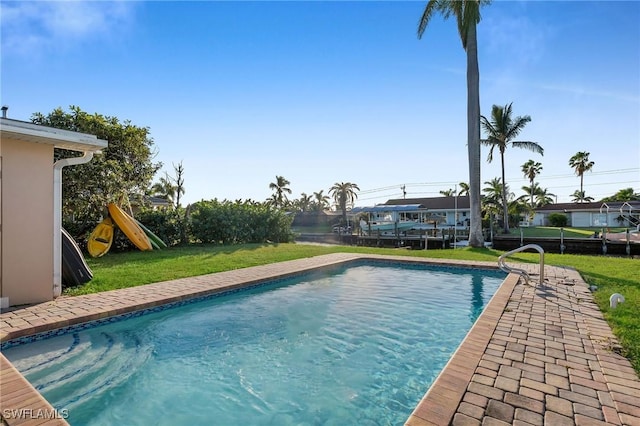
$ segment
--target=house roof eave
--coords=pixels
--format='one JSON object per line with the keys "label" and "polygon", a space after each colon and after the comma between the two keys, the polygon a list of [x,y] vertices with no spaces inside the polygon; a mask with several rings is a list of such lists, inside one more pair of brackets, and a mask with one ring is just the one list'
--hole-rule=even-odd
{"label": "house roof eave", "polygon": [[0,118],[0,135],[2,138],[13,139],[27,142],[51,145],[58,148],[84,152],[90,151],[95,152],[108,147],[108,141],[100,139],[93,135],[49,127],[22,121],[4,118]]}

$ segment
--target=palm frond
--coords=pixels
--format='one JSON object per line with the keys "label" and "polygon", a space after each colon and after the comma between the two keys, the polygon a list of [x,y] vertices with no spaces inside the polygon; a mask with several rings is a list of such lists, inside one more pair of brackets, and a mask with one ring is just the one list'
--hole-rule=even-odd
{"label": "palm frond", "polygon": [[427,4],[420,19],[417,32],[418,39],[421,39],[434,13],[438,10],[438,6],[439,2],[438,0],[430,0]]}
{"label": "palm frond", "polygon": [[514,141],[510,143],[514,146],[514,147],[527,149],[529,150],[540,154],[543,155],[544,150],[538,143],[530,141]]}

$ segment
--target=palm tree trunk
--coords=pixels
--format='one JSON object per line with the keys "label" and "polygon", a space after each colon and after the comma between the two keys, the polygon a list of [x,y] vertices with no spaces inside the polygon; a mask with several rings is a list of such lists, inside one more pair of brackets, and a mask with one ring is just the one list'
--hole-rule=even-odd
{"label": "palm tree trunk", "polygon": [[503,212],[504,218],[503,216],[504,224],[503,229],[505,234],[510,234],[509,225],[509,220],[508,209],[506,192],[505,173],[504,158],[504,154],[501,150],[501,157],[502,179],[502,194]]}
{"label": "palm tree trunk", "polygon": [[534,181],[532,178],[530,181],[531,185],[530,194],[530,203],[532,210],[534,207]]}
{"label": "palm tree trunk", "polygon": [[468,121],[468,140],[467,144],[468,150],[469,176],[470,219],[469,242],[470,247],[484,247],[484,240],[482,232],[480,187],[481,177],[480,123],[479,78],[479,71],[477,51],[477,39],[476,26],[475,22],[469,25],[466,45],[467,61],[467,89],[468,101],[467,105]]}

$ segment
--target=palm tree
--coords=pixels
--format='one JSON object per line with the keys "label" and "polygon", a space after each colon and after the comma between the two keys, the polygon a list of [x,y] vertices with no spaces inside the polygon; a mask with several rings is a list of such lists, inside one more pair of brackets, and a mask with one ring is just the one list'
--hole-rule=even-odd
{"label": "palm tree", "polygon": [[173,204],[173,200],[175,196],[177,188],[173,183],[173,182],[169,175],[165,171],[165,177],[160,177],[159,182],[157,182],[151,187],[151,191],[152,195],[165,199],[169,202]]}
{"label": "palm tree", "polygon": [[276,176],[276,182],[270,183],[269,188],[274,191],[273,195],[268,201],[276,207],[283,207],[287,204],[288,200],[286,194],[291,194],[292,192],[288,186],[291,182],[282,176]]}
{"label": "palm tree", "polygon": [[469,196],[469,184],[465,182],[461,182],[459,183],[460,189],[459,193],[458,191],[458,196]]}
{"label": "palm tree", "polygon": [[533,208],[534,206],[534,197],[535,193],[534,186],[534,181],[536,176],[543,170],[541,163],[532,161],[534,160],[529,160],[522,165],[522,171],[525,177],[529,178],[530,184],[530,189],[529,193],[530,197],[530,207]]}
{"label": "palm tree", "polygon": [[575,202],[579,203],[588,202],[594,201],[594,197],[586,196],[585,192],[583,191],[576,190],[572,195],[572,201]]}
{"label": "palm tree", "polygon": [[303,192],[298,200],[296,200],[295,205],[297,209],[301,212],[306,212],[312,210],[312,197]]}
{"label": "palm tree", "polygon": [[314,209],[318,211],[322,211],[328,208],[329,207],[329,203],[330,197],[324,194],[322,189],[318,192],[314,192],[313,195],[313,203]]}
{"label": "palm tree", "polygon": [[467,64],[467,143],[468,155],[470,210],[470,222],[469,245],[473,247],[483,247],[484,239],[482,234],[480,180],[481,180],[480,165],[481,148],[480,143],[480,117],[479,72],[477,50],[477,25],[480,21],[480,9],[482,5],[488,4],[489,0],[470,0],[466,1],[452,0],[429,0],[419,22],[417,33],[420,40],[435,12],[442,14],[445,19],[454,16],[456,21],[463,48],[466,52]]}
{"label": "palm tree", "polygon": [[444,196],[447,197],[451,197],[455,196],[455,189],[449,189],[445,190],[440,190],[439,193]]}
{"label": "palm tree", "polygon": [[[503,107],[496,105],[492,106],[491,122],[484,116],[480,116],[481,124],[487,135],[487,139],[481,140],[482,144],[490,146],[488,158],[488,162],[492,162],[494,148],[498,148],[501,157],[502,177],[502,183],[506,188],[504,158],[504,152],[509,145],[519,148],[525,148],[543,155],[543,149],[538,143],[529,141],[513,141],[531,119],[529,116],[512,118],[512,104],[510,103]],[[502,198],[504,214],[504,234],[509,233],[508,212],[506,189],[502,193]]]}
{"label": "palm tree", "polygon": [[345,224],[347,223],[346,211],[347,211],[347,204],[351,205],[357,197],[356,191],[360,190],[357,184],[352,183],[348,182],[343,182],[339,183],[335,183],[329,190],[329,193],[333,198],[336,204],[342,212],[342,223]]}
{"label": "palm tree", "polygon": [[631,188],[626,188],[619,190],[612,196],[606,197],[601,200],[602,202],[621,201],[621,202],[628,201],[640,201],[640,193],[636,193],[633,188],[629,187]]}
{"label": "palm tree", "polygon": [[593,167],[595,163],[593,161],[589,161],[590,152],[578,152],[569,159],[569,166],[575,169],[575,173],[580,177],[580,190],[572,195],[574,195],[578,192],[582,193],[584,196],[583,183],[583,176],[586,171],[590,171]]}
{"label": "palm tree", "polygon": [[540,189],[535,191],[536,207],[541,207],[553,203],[556,198],[555,194],[548,192],[548,188],[538,188]]}
{"label": "palm tree", "polygon": [[503,188],[500,178],[496,177],[489,181],[485,181],[484,184],[488,186],[482,189],[485,194],[483,197],[483,206],[485,211],[489,213],[493,213],[495,216],[499,216],[502,204],[501,200]]}
{"label": "palm tree", "polygon": [[531,187],[527,186],[523,186],[522,189],[526,194],[519,198],[531,200],[531,199],[535,200],[531,206],[533,208],[541,207],[545,205],[550,204],[554,201],[555,194],[550,193],[547,188],[541,188],[538,183],[534,183]]}

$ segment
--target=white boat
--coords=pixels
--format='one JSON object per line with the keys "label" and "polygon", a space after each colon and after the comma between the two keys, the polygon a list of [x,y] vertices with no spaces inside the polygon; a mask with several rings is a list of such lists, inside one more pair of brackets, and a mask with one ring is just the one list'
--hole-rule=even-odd
{"label": "white boat", "polygon": [[363,233],[370,235],[376,233],[392,235],[407,231],[419,225],[419,221],[415,220],[418,216],[421,205],[379,205],[371,207],[357,207],[351,210],[351,214],[355,214],[366,215],[366,218],[361,216],[359,226]]}
{"label": "white boat", "polygon": [[360,224],[360,228],[365,232],[369,233],[369,234],[374,232],[389,233],[403,232],[411,229],[415,227],[418,223],[414,221],[389,221],[391,220],[373,221],[368,222],[361,220]]}

